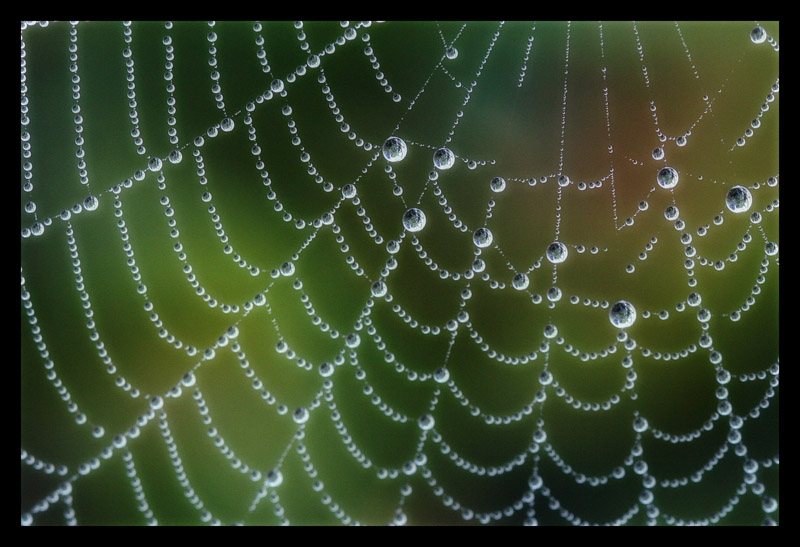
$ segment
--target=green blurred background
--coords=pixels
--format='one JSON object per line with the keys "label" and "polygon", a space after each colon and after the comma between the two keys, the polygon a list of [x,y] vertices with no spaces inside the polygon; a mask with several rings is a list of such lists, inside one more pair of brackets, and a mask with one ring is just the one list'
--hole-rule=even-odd
{"label": "green blurred background", "polygon": [[[500,248],[483,251],[488,273],[508,286],[500,291],[475,278],[465,307],[472,327],[499,353],[518,357],[539,349],[545,325],[554,323],[565,342],[516,367],[490,358],[462,326],[450,351],[445,323],[456,315],[467,280],[441,279],[418,255],[407,236],[387,283],[393,302],[376,299],[369,318],[396,361],[424,376],[446,363],[452,379],[468,400],[488,414],[513,415],[533,400],[544,363],[570,395],[589,403],[606,401],[625,384],[624,349],[585,363],[564,348],[596,353],[618,342],[606,309],[582,302],[630,300],[640,315],[631,329],[636,387],[608,411],[574,410],[549,387],[547,400],[517,423],[490,425],[470,414],[443,385],[435,411],[436,429],[455,452],[478,465],[501,466],[527,450],[541,417],[552,449],[578,473],[603,476],[622,464],[634,444],[633,415],[640,412],[654,428],[680,436],[696,430],[715,413],[717,379],[706,348],[670,362],[642,354],[642,348],[669,354],[697,344],[702,332],[695,308],[675,309],[695,289],[713,316],[708,328],[726,369],[735,375],[765,371],[778,361],[778,263],[764,254],[764,237],[778,244],[778,187],[765,184],[778,174],[778,92],[765,99],[778,79],[779,55],[771,43],[753,44],[747,22],[535,22],[391,22],[356,28],[357,35],[321,58],[328,90],[318,80],[319,68],[287,81],[311,52],[320,53],[346,31],[338,22],[265,22],[258,33],[249,22],[203,22],[132,22],[137,120],[147,153],[138,154],[132,136],[121,21],[78,24],[78,69],[87,177],[100,206],[70,218],[96,327],[117,371],[109,375],[89,334],[61,214],[91,193],[78,177],[67,21],[23,29],[28,124],[33,190],[21,192],[21,229],[52,217],[42,236],[21,238],[22,274],[53,369],[91,423],[105,428],[102,439],[77,422],[46,375],[24,305],[21,311],[21,448],[42,461],[69,467],[67,476],[55,476],[21,463],[21,513],[26,514],[148,410],[148,395],[164,394],[201,360],[161,338],[127,265],[110,189],[169,151],[164,35],[172,38],[177,129],[184,161],[164,164],[161,188],[153,171],[118,194],[132,248],[150,302],[165,328],[186,346],[207,349],[234,323],[251,369],[289,414],[265,403],[228,344],[194,370],[214,424],[241,461],[265,474],[281,460],[284,482],[278,487],[282,516],[267,499],[248,512],[260,484],[232,468],[207,435],[190,387],[164,407],[189,482],[212,515],[226,523],[317,525],[340,524],[313,487],[293,444],[292,408],[309,405],[323,385],[316,365],[333,359],[345,345],[314,325],[292,280],[300,279],[317,316],[343,335],[352,332],[388,255],[363,229],[367,221],[386,241],[400,237],[404,204],[391,192],[396,183],[428,216],[418,241],[441,268],[464,273],[474,259],[471,235],[453,228],[428,181],[433,151],[447,142],[459,159],[437,182],[450,208],[471,229],[483,224],[489,200],[496,200],[487,224]],[[335,368],[332,393],[350,437],[374,465],[366,470],[347,452],[325,402],[312,411],[303,442],[327,494],[352,518],[366,525],[391,523],[406,483],[413,489],[401,507],[410,524],[477,524],[443,504],[421,472],[380,480],[374,468],[396,469],[414,458],[419,431],[415,418],[426,412],[438,383],[410,380],[387,361],[363,326],[357,360],[375,394],[410,421],[397,424],[374,406],[350,364]],[[121,454],[130,450],[147,500],[159,524],[201,524],[201,515],[183,495],[155,418],[95,470],[72,481],[72,504],[78,524],[144,524]],[[642,479],[628,468],[625,479],[594,487],[561,472],[543,450],[502,476],[478,476],[456,466],[429,438],[423,450],[432,474],[448,495],[478,513],[508,508],[526,492],[535,457],[548,491],[571,513],[590,524],[614,521],[638,502]],[[653,490],[660,512],[689,522],[720,512],[743,480],[742,459],[731,449],[699,483],[664,489],[662,480],[685,477],[702,468],[727,441],[727,418],[694,442],[672,443],[643,434],[643,457],[659,484]],[[778,455],[778,388],[768,407],[741,428],[748,456],[762,463]],[[187,280],[159,198],[168,195],[186,257],[202,287],[219,303],[242,304],[264,289],[270,306],[233,314],[204,302]],[[721,270],[697,265],[697,287],[689,288],[680,234],[662,212],[676,204],[700,256],[725,261],[748,230],[753,241]],[[200,185],[191,142],[224,118],[211,90],[208,33],[213,30],[224,106],[236,123],[234,131],[205,139],[202,154],[207,184]],[[256,104],[251,116],[271,186],[265,187],[248,139],[244,106],[266,91],[275,77],[286,81],[287,95]],[[753,210],[764,214],[760,224],[726,210],[721,226],[713,223],[730,185],[755,185]],[[335,208],[335,220],[349,249],[344,254],[332,228],[324,225],[295,262],[295,275],[272,279],[269,272],[291,258],[315,230],[310,221]],[[771,374],[766,379],[728,384],[735,414],[746,417],[764,396]],[[751,525],[764,522],[761,497],[748,490],[719,523]],[[555,270],[563,298],[550,307],[544,292],[553,284],[554,268],[542,256],[557,232],[570,249],[569,259]],[[384,158],[370,159],[392,133],[406,139],[410,152],[389,177]],[[660,145],[681,179],[673,193],[656,186],[652,149]],[[255,277],[224,253],[202,192],[209,192],[234,253],[263,271]],[[512,270],[525,271],[539,259],[528,293],[542,295],[544,304],[510,288]],[[274,319],[289,346],[314,367],[305,371],[277,352]],[[540,492],[534,503],[538,524],[567,524]],[[62,499],[34,515],[36,524],[64,524]],[[757,471],[766,494],[778,500],[778,464]],[[391,308],[397,303],[420,324],[443,328],[438,337],[410,328]],[[369,222],[357,214],[358,206],[341,200],[341,186],[355,182]],[[374,149],[358,147],[335,118],[325,94],[329,92],[349,128]],[[300,159],[302,149],[333,190],[327,193]],[[744,303],[757,283],[756,302],[735,322],[727,315]],[[735,144],[757,116],[762,124],[741,148]],[[256,36],[263,36],[269,72],[258,63]],[[114,384],[120,374],[142,393],[136,398]],[[523,524],[525,508],[493,523]],[[488,181],[505,176],[507,189],[494,195]],[[309,222],[303,230],[282,219],[285,212]],[[758,23],[779,43],[778,22]],[[555,177],[567,173],[574,184],[559,190]],[[444,59],[445,44],[454,42],[459,56]],[[352,255],[365,273],[357,276],[345,259]],[[638,258],[652,237],[658,241],[645,260]],[[628,524],[647,522],[644,505]],[[291,144],[290,117],[303,146]],[[770,264],[763,280],[756,282],[764,258]],[[23,208],[28,200],[37,203],[35,216]],[[686,147],[674,140],[691,130]],[[270,189],[284,207],[277,213]],[[635,213],[634,225],[619,229]],[[380,64],[374,69],[367,46]]]}

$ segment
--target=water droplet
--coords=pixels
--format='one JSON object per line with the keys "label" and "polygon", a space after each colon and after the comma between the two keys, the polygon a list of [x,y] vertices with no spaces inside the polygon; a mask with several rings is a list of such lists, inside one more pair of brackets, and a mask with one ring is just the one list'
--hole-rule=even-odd
{"label": "water droplet", "polygon": [[419,232],[425,227],[426,221],[426,216],[419,208],[410,208],[405,213],[402,220],[404,227],[410,232]]}
{"label": "water droplet", "polygon": [[448,370],[444,367],[440,367],[434,371],[433,377],[436,382],[441,383],[445,383],[450,379],[450,374]]}
{"label": "water droplet", "polygon": [[334,367],[331,363],[327,362],[322,362],[319,367],[319,372],[322,377],[330,377],[334,372]]}
{"label": "water droplet", "polygon": [[446,170],[451,168],[454,164],[455,160],[455,156],[451,150],[447,148],[439,148],[434,154],[433,158],[433,162],[435,167],[441,170]]}
{"label": "water droplet", "polygon": [[268,486],[273,487],[273,488],[281,485],[283,481],[283,477],[281,472],[277,469],[273,469],[268,472],[267,477],[267,482]]}
{"label": "water droplet", "polygon": [[529,277],[524,273],[516,273],[512,279],[512,287],[518,290],[525,290],[529,285]]}
{"label": "water droplet", "polygon": [[158,171],[162,168],[162,162],[160,158],[156,157],[152,157],[148,162],[148,169],[153,172]]}
{"label": "water droplet", "polygon": [[309,418],[309,411],[304,407],[298,407],[293,413],[292,417],[295,423],[299,424],[303,424],[307,422]]}
{"label": "water droplet", "polygon": [[407,146],[404,140],[398,137],[389,137],[384,143],[382,149],[382,153],[385,159],[390,162],[398,162],[404,159],[407,153]]}
{"label": "water droplet", "polygon": [[773,242],[767,242],[765,245],[765,253],[769,256],[773,256],[777,254],[779,250],[779,248],[777,244]]}
{"label": "water droplet", "polygon": [[481,227],[476,230],[473,235],[473,241],[476,246],[480,248],[484,248],[488,247],[492,244],[493,240],[493,234],[489,229],[485,227]]}
{"label": "water droplet", "polygon": [[544,336],[549,339],[551,339],[558,335],[558,330],[556,326],[552,324],[549,324],[545,326],[544,331]]}
{"label": "water droplet", "polygon": [[634,419],[633,427],[636,432],[641,433],[647,430],[649,426],[648,421],[644,418],[640,416]]}
{"label": "water droplet", "polygon": [[764,28],[760,26],[756,26],[750,33],[750,37],[753,43],[759,44],[764,42],[767,38],[767,34]]}
{"label": "water droplet", "polygon": [[163,398],[159,396],[155,396],[151,398],[150,403],[150,407],[154,410],[158,410],[162,408],[164,404]]}
{"label": "water droplet", "polygon": [[378,280],[372,284],[371,288],[371,292],[373,297],[380,298],[386,295],[387,291],[387,287],[384,281]]}
{"label": "water droplet", "polygon": [[349,333],[345,339],[345,343],[348,347],[352,349],[357,348],[360,344],[360,336],[356,333]]}
{"label": "water droplet", "polygon": [[176,149],[176,150],[171,151],[168,157],[168,159],[171,163],[176,164],[181,162],[182,160],[182,155],[181,151]]}
{"label": "water droplet", "polygon": [[618,328],[628,328],[633,325],[636,319],[636,311],[633,305],[627,301],[619,301],[610,307],[609,318],[612,324],[613,325]]}
{"label": "water droplet", "polygon": [[96,210],[99,204],[99,200],[94,196],[89,196],[84,199],[83,206],[85,210],[91,211]]}
{"label": "water droplet", "polygon": [[346,184],[342,189],[342,194],[345,199],[351,199],[356,196],[357,192],[355,185],[351,184]]}
{"label": "water droplet", "polygon": [[568,249],[566,245],[561,242],[556,241],[552,243],[547,247],[546,254],[547,259],[552,263],[555,264],[561,263],[565,261],[568,255]]}
{"label": "water droplet", "polygon": [[562,296],[562,292],[560,288],[556,287],[550,287],[547,291],[546,296],[550,302],[555,302],[560,301]]}
{"label": "water droplet", "polygon": [[445,53],[447,59],[452,60],[453,60],[457,58],[459,53],[456,47],[451,46],[449,47],[448,47]]}
{"label": "water droplet", "polygon": [[295,267],[293,262],[288,261],[283,263],[280,267],[281,274],[285,276],[289,276],[295,274]]}
{"label": "water droplet", "polygon": [[499,176],[493,178],[490,183],[490,187],[493,192],[499,193],[504,190],[506,186],[506,182],[504,178]]}
{"label": "water droplet", "polygon": [[658,160],[662,160],[665,156],[663,148],[659,147],[653,150],[652,155],[653,159]]}
{"label": "water droplet", "polygon": [[233,119],[227,117],[222,120],[220,124],[220,128],[225,132],[229,132],[233,130],[235,126],[235,123]]}
{"label": "water droplet", "polygon": [[675,187],[677,184],[679,179],[679,175],[675,169],[671,167],[664,167],[658,172],[657,179],[658,184],[662,187],[667,189]]}
{"label": "water droplet", "polygon": [[762,509],[767,513],[771,513],[778,509],[778,503],[776,499],[768,496],[763,498],[762,503]]}
{"label": "water droplet", "polygon": [[667,220],[672,221],[676,220],[679,216],[679,209],[675,206],[670,206],[665,209],[664,215]]}
{"label": "water droplet", "polygon": [[423,430],[427,431],[433,428],[435,424],[434,417],[430,414],[424,414],[419,417],[418,422],[419,427]]}
{"label": "water droplet", "polygon": [[748,189],[738,185],[731,188],[728,192],[726,198],[726,205],[731,212],[740,213],[748,211],[752,205],[752,196]]}
{"label": "water droplet", "polygon": [[196,377],[192,371],[189,371],[182,377],[181,382],[185,387],[190,387],[196,384]]}
{"label": "water droplet", "polygon": [[283,81],[280,79],[274,79],[270,84],[270,88],[273,93],[280,93],[285,89],[285,85]]}

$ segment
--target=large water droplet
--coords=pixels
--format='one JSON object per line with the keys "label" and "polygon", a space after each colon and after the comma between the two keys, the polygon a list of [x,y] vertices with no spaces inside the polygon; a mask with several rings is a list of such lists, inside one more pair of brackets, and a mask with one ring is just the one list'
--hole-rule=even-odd
{"label": "large water droplet", "polygon": [[667,189],[675,187],[677,184],[679,179],[679,175],[675,169],[671,167],[664,167],[658,172],[657,179],[658,184],[662,187]]}
{"label": "large water droplet", "polygon": [[433,160],[434,165],[437,169],[444,170],[450,169],[454,164],[455,160],[455,156],[451,150],[447,148],[440,148],[434,153]]}
{"label": "large water droplet", "polygon": [[548,260],[552,263],[556,264],[561,263],[565,261],[568,255],[568,249],[566,245],[561,242],[553,242],[547,247],[546,254]]}
{"label": "large water droplet", "polygon": [[425,227],[426,221],[426,216],[419,208],[410,208],[405,213],[402,220],[404,227],[410,232],[419,232]]}
{"label": "large water droplet", "polygon": [[398,162],[404,159],[407,153],[407,146],[404,140],[398,137],[389,137],[384,143],[382,149],[382,153],[385,159],[390,162]]}
{"label": "large water droplet", "polygon": [[481,227],[476,230],[473,235],[473,241],[476,246],[480,248],[484,248],[488,247],[492,244],[493,240],[493,234],[489,229],[485,227]]}
{"label": "large water droplet", "polygon": [[613,325],[618,328],[627,328],[633,325],[636,319],[636,311],[633,305],[627,301],[619,301],[610,307],[609,318],[612,324]]}
{"label": "large water droplet", "polygon": [[750,33],[750,37],[753,43],[759,44],[764,42],[767,38],[767,34],[764,28],[760,26],[756,26]]}
{"label": "large water droplet", "polygon": [[728,192],[726,198],[726,205],[731,212],[738,213],[742,213],[748,211],[752,205],[752,196],[748,189],[738,185],[731,188]]}

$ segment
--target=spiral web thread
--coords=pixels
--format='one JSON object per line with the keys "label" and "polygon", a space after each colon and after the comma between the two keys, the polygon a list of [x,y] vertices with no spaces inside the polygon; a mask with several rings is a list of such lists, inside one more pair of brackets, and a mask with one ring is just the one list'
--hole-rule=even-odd
{"label": "spiral web thread", "polygon": [[[778,451],[764,456],[747,438],[747,426],[777,422],[778,348],[763,348],[768,361],[740,365],[732,352],[716,346],[711,331],[744,321],[760,304],[777,274],[777,153],[765,176],[737,175],[741,155],[777,129],[778,74],[757,73],[761,102],[733,108],[728,102],[755,49],[778,59],[778,42],[757,24],[731,26],[729,62],[719,88],[707,89],[696,61],[705,44],[678,22],[656,24],[671,33],[670,44],[694,88],[687,91],[692,122],[674,135],[660,106],[659,43],[645,24],[561,23],[414,23],[434,38],[440,51],[414,66],[426,75],[410,90],[384,59],[395,55],[380,38],[400,23],[328,22],[324,42],[301,22],[240,24],[237,31],[250,43],[251,65],[259,67],[261,91],[240,105],[225,102],[239,82],[225,68],[228,33],[212,21],[204,24],[208,78],[218,120],[202,134],[181,134],[181,118],[193,115],[180,101],[178,30],[187,23],[115,23],[120,66],[126,66],[130,140],[141,166],[109,184],[93,168],[91,122],[85,106],[95,98],[82,92],[81,33],[94,22],[22,22],[22,338],[37,350],[22,360],[23,374],[44,376],[79,429],[80,460],[52,445],[43,457],[22,438],[23,478],[36,473],[48,493],[27,506],[24,478],[22,524],[35,524],[57,512],[66,524],[81,524],[81,511],[74,506],[83,484],[111,465],[121,466],[139,512],[129,523],[159,524],[153,483],[142,477],[136,442],[155,435],[168,453],[171,471],[199,524],[308,524],[284,499],[303,483],[315,506],[328,508],[330,522],[347,524],[429,524],[411,506],[420,489],[458,523],[539,524],[541,520],[572,524],[724,524],[740,505],[757,502],[763,523],[777,523],[777,487],[764,477],[779,466]],[[560,123],[548,139],[558,140],[558,158],[545,166],[505,167],[487,143],[476,158],[458,130],[480,114],[472,100],[501,73],[517,93],[502,123],[525,109],[524,94],[535,86],[547,31],[558,36],[560,79],[546,83],[559,93]],[[67,60],[71,74],[77,175],[85,198],[48,211],[36,198],[58,185],[75,185],[73,173],[59,181],[38,179],[37,91],[28,87],[28,44],[57,29],[68,29]],[[115,233],[121,250],[107,260],[122,260],[128,279],[113,279],[116,291],[136,294],[140,308],[130,312],[148,317],[160,350],[178,356],[158,372],[169,388],[156,392],[137,376],[135,358],[117,353],[98,312],[91,263],[83,264],[84,217],[106,213],[103,229]],[[84,313],[86,338],[94,349],[90,375],[107,375],[115,397],[129,399],[134,412],[123,427],[85,401],[93,398],[57,359],[58,326],[39,317],[50,305],[29,280],[40,241],[49,240],[70,252],[69,267],[58,255],[49,259],[53,269],[69,269]],[[204,152],[218,140],[238,135],[260,180],[263,213],[301,236],[293,249],[250,254],[251,242],[230,237],[223,226],[237,224],[236,214],[227,208],[220,172]],[[639,373],[646,362],[669,368],[688,361],[714,374],[714,404],[699,426],[676,432],[660,427],[640,403]],[[662,246],[679,241],[682,289],[668,307],[649,309],[617,288],[601,300],[562,279],[570,263],[611,258],[614,279],[633,279]],[[601,473],[583,472],[558,445],[559,422],[545,417],[551,404],[589,415],[623,414],[628,434],[623,457]],[[262,455],[225,438],[243,439],[224,417],[227,407],[206,398],[217,386],[203,379],[215,366],[232,369],[277,426],[276,449]],[[163,297],[151,297],[160,275],[137,263],[138,256],[164,251],[166,267],[179,270],[196,298],[224,326],[196,344],[160,316]],[[333,441],[347,450],[355,476],[376,480],[395,494],[382,519],[359,515],[354,503],[334,488],[311,441],[320,421],[334,426]],[[548,226],[550,241],[564,243],[565,261],[539,247],[520,258],[506,247],[507,232],[498,229],[510,193],[546,201],[556,229]],[[336,243],[324,260],[346,265],[358,288],[347,299],[361,304],[355,320],[322,316],[305,287],[318,272],[302,259],[324,240]],[[343,51],[356,51],[391,119],[380,134],[351,120],[335,99],[359,92],[326,76]],[[212,277],[205,281],[185,237],[200,224],[180,224],[187,186],[217,233],[202,251],[231,262],[242,270],[223,283],[258,287],[253,296],[234,299]],[[525,337],[523,351],[509,350],[481,330],[474,293],[513,296],[515,305],[542,320]],[[634,49],[640,88],[649,100],[649,110],[628,113],[641,121],[650,144],[636,147],[624,138],[617,109],[625,107],[608,43],[619,35]],[[469,384],[456,356],[468,347],[484,370],[525,370],[527,398],[510,411],[495,411]],[[588,178],[575,165],[570,129],[582,122],[571,115],[584,85],[600,99],[605,171]],[[337,146],[348,148],[360,172],[348,178],[326,177],[328,159],[298,120],[307,101],[292,91],[302,84],[315,88],[328,110],[317,124],[338,129]],[[411,261],[459,295],[438,322],[415,318],[417,308],[393,293],[393,279]],[[136,61],[140,43],[157,35],[161,51],[168,148],[147,142],[145,126],[152,105],[141,103],[144,71]],[[686,518],[659,503],[662,496],[699,486],[707,476],[733,460],[737,485],[714,511]],[[337,390],[340,376],[355,384],[375,428],[402,428],[412,440],[399,463],[368,444]],[[442,425],[456,412],[464,430],[524,428],[527,442],[511,450],[500,446],[489,465]],[[605,518],[583,516],[559,484],[566,477],[579,490],[628,485],[625,509]],[[701,466],[679,475],[658,476],[650,460],[664,445],[687,446],[716,434],[720,439]],[[721,174],[677,160],[678,185],[660,187],[655,174],[710,131],[723,147]],[[280,159],[300,166],[309,191],[324,196],[330,206],[310,216],[281,201],[286,184],[269,173]],[[171,253],[137,243],[136,225],[144,220],[124,207],[142,187],[157,188],[160,217],[145,220],[169,234]],[[223,466],[220,476],[232,476],[241,507],[222,509],[181,455],[194,450]],[[715,278],[757,254],[755,281],[728,309],[712,309]],[[385,321],[389,314],[412,336],[443,342],[434,367],[403,360]],[[459,498],[459,489],[437,472],[444,466],[476,481],[515,480],[488,508]],[[603,204],[592,211],[621,238],[632,234],[632,248],[600,243],[592,232],[570,230],[571,215],[583,215],[574,197],[580,194]],[[574,368],[601,366],[619,371],[617,387],[599,396],[585,395],[561,376],[561,361]],[[279,311],[299,300],[327,355],[312,351]],[[637,339],[637,326],[667,324],[683,319],[678,350]],[[447,121],[425,140],[405,129],[419,110],[432,102]],[[583,342],[559,312],[567,307],[591,316],[605,342]],[[305,61],[287,74],[272,69],[288,51],[269,45],[278,28],[295,32],[293,51]],[[434,229],[469,242],[454,264],[427,238]],[[377,369],[420,396],[421,404],[404,402],[369,379]],[[291,393],[268,368],[293,367],[308,387],[301,398]],[[748,188],[754,204],[742,214],[725,207],[725,195],[734,184]],[[692,216],[693,205],[683,187],[709,188],[715,212]],[[612,326],[608,314],[619,300],[630,300],[637,312],[633,325]],[[385,138],[402,137],[407,157],[389,162],[381,152]],[[397,214],[371,207],[369,185],[382,185]],[[483,212],[460,211],[458,177],[482,182],[463,191]],[[419,232],[403,227],[401,215],[413,207],[424,212],[426,222]],[[576,68],[587,50],[596,58],[590,85]],[[294,158],[271,156],[272,138],[291,142]],[[740,231],[732,245],[704,244],[721,230]],[[442,147],[453,151],[454,166],[444,169],[430,161]],[[195,446],[184,444],[177,428],[208,432]],[[419,184],[407,165],[423,156],[429,172]],[[189,402],[195,419],[176,423],[172,409]],[[741,404],[731,394],[742,385],[761,395]],[[516,53],[512,69],[498,61],[497,48]],[[626,189],[630,171],[646,182],[635,190]],[[282,125],[258,121],[262,111],[273,112]],[[241,333],[268,325],[260,340]],[[445,81],[450,95],[430,90]],[[188,165],[190,175],[181,179],[175,170]],[[729,125],[741,128],[731,139]]]}

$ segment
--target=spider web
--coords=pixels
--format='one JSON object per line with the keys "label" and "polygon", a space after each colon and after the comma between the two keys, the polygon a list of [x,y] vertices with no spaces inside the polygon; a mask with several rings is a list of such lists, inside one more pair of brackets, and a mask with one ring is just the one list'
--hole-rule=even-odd
{"label": "spider web", "polygon": [[22,524],[253,524],[280,525],[571,524],[778,524],[778,25],[774,23],[658,22],[125,22],[23,22],[21,34],[21,486]]}

